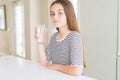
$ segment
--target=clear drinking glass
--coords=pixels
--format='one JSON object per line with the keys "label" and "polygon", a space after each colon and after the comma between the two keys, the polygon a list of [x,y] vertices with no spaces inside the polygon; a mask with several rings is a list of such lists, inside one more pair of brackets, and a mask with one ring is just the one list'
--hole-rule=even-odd
{"label": "clear drinking glass", "polygon": [[40,25],[36,25],[38,37],[37,42],[40,43],[44,43],[46,38],[47,29],[45,25],[43,24],[38,24]]}

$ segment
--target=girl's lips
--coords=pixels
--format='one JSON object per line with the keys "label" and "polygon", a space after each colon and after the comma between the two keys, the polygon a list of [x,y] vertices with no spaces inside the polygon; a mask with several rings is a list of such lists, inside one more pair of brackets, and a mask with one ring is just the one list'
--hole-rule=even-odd
{"label": "girl's lips", "polygon": [[54,21],[54,24],[57,24],[61,21]]}
{"label": "girl's lips", "polygon": [[60,21],[54,21],[54,23],[58,23]]}
{"label": "girl's lips", "polygon": [[54,23],[58,23],[59,21],[58,20],[54,20]]}

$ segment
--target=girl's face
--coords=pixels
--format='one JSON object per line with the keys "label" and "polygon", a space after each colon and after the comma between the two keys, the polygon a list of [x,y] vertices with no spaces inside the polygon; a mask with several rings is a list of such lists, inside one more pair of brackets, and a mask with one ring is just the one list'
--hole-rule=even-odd
{"label": "girl's face", "polygon": [[56,28],[63,27],[61,26],[66,26],[67,25],[66,16],[64,12],[64,10],[61,4],[55,3],[57,4],[52,5],[51,9],[50,10],[50,17],[53,24]]}

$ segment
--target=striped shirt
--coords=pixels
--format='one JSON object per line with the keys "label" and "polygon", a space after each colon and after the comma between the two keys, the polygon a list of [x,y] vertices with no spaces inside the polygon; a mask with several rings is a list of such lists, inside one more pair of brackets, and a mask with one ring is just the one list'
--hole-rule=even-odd
{"label": "striped shirt", "polygon": [[83,66],[83,61],[82,46],[82,40],[80,36],[80,33],[79,33],[75,31],[72,31],[67,35],[66,36],[63,40],[59,41],[57,40],[57,36],[58,32],[54,33],[51,38],[50,42],[46,50],[46,53],[47,59],[50,63],[51,60],[53,64],[60,64],[64,65],[77,66]]}

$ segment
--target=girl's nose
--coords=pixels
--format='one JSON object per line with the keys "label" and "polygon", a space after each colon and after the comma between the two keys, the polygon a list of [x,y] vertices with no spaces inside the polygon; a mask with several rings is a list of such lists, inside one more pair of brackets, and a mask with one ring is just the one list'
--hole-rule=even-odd
{"label": "girl's nose", "polygon": [[54,14],[53,18],[56,19],[58,18],[58,15],[56,14]]}

